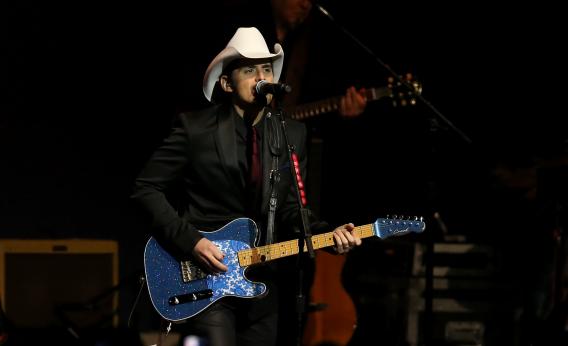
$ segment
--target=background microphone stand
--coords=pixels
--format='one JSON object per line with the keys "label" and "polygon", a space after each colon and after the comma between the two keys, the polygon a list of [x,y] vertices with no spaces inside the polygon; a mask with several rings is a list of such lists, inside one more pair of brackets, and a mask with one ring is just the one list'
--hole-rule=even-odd
{"label": "background microphone stand", "polygon": [[[283,93],[291,91],[291,87],[280,92],[273,93],[273,100],[276,110],[276,114],[280,119],[283,136],[288,155],[288,161],[290,164],[290,173],[293,179],[299,213],[301,218],[301,227],[297,230],[298,247],[299,251],[296,264],[297,268],[296,297],[297,327],[296,345],[302,346],[302,338],[303,322],[306,311],[306,295],[304,291],[305,272],[308,264],[315,259],[315,255],[312,242],[312,237],[309,220],[310,210],[305,207],[302,196],[302,192],[306,192],[299,186],[299,178],[301,180],[299,162],[296,158],[294,146],[290,144],[287,132],[286,117],[282,106],[281,97]],[[307,253],[304,252],[304,244],[307,248]]]}
{"label": "background microphone stand", "polygon": [[[410,96],[414,99],[420,100],[433,114],[429,120],[429,128],[430,154],[427,188],[428,192],[429,213],[433,219],[432,224],[440,224],[441,220],[439,214],[437,202],[439,191],[436,181],[435,172],[438,167],[438,163],[436,159],[439,141],[437,137],[442,129],[446,130],[450,127],[468,145],[472,144],[471,139],[462,131],[457,127],[417,91],[415,86],[409,81],[405,80],[397,73],[380,59],[376,54],[334,19],[327,10],[317,3],[313,6],[327,18],[350,39],[371,56],[383,69],[387,71],[398,84],[404,86]],[[434,245],[434,232],[425,232],[425,242],[424,263],[425,267],[424,314],[424,345],[428,346],[433,344],[433,267]],[[439,227],[440,233],[445,233],[447,229]]]}
{"label": "background microphone stand", "polygon": [[419,93],[416,93],[415,87],[410,82],[405,80],[397,73],[380,59],[377,55],[372,52],[372,50],[365,45],[345,28],[336,22],[334,18],[321,5],[315,4],[316,8],[342,31],[352,40],[366,52],[374,58],[378,64],[388,72],[398,82],[406,87],[410,93],[424,104],[448,126],[458,134],[459,134],[462,139],[469,144],[473,143],[470,138],[458,128],[447,118]]}

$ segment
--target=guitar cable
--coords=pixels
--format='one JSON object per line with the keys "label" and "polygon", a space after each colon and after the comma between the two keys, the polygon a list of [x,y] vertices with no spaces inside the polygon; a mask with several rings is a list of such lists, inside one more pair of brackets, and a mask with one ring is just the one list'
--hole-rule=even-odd
{"label": "guitar cable", "polygon": [[140,287],[137,295],[135,299],[134,303],[130,312],[128,320],[127,325],[130,329],[131,326],[131,322],[133,314],[138,303],[140,299],[143,287],[146,282],[145,276],[144,275],[140,275],[139,281],[140,283]]}

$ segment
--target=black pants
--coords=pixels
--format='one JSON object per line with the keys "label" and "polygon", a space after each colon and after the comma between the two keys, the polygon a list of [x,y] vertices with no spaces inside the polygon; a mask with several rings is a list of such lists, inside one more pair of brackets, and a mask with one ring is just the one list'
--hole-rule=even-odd
{"label": "black pants", "polygon": [[[302,338],[298,331],[297,295],[297,279],[298,271],[296,267],[294,258],[279,259],[278,276],[269,280],[260,278],[253,271],[246,273],[252,280],[266,283],[268,287],[268,296],[261,298],[241,298],[227,297],[220,300],[198,315],[189,320],[184,324],[178,326],[178,330],[184,335],[195,335],[203,338],[208,342],[207,346],[254,346],[258,345],[267,346],[290,346],[297,345],[298,338]],[[309,288],[313,280],[313,262],[305,270],[305,275],[303,279],[304,287],[305,305],[308,301]]]}
{"label": "black pants", "polygon": [[235,298],[227,297],[216,303],[181,326],[182,340],[191,335],[202,338],[207,346],[269,346],[276,345],[277,336],[278,314],[277,306],[270,304],[272,299],[242,298]]}

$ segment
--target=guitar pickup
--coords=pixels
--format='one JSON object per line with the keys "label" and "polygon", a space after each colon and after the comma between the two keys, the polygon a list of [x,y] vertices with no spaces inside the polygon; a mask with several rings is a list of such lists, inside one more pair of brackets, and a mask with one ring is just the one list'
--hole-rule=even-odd
{"label": "guitar pickup", "polygon": [[192,261],[189,260],[185,261],[181,261],[180,265],[183,283],[188,283],[188,282],[205,278],[207,275],[207,273],[203,271],[200,267],[195,265]]}
{"label": "guitar pickup", "polygon": [[213,296],[213,292],[210,288],[206,290],[198,291],[191,293],[170,297],[167,302],[171,305],[177,305],[185,303],[194,302],[198,300],[207,299]]}

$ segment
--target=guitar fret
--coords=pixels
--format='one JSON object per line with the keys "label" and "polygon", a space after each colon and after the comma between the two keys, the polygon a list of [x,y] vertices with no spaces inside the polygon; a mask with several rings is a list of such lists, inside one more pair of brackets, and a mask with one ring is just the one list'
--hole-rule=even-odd
{"label": "guitar fret", "polygon": [[[333,111],[338,111],[341,98],[340,96],[300,105],[287,111],[292,119],[302,120],[311,117],[332,112]],[[375,101],[387,97],[395,98],[395,94],[402,98],[402,94],[394,92],[392,84],[385,87],[365,89],[365,95],[368,101]],[[416,82],[412,84],[415,94],[421,94],[421,84]],[[402,102],[406,101],[403,96]],[[410,103],[413,104],[411,99]]]}
{"label": "guitar fret", "polygon": [[357,227],[356,228],[357,234],[358,234],[360,238],[365,238],[369,237],[374,236],[373,227],[373,225],[371,224],[366,224],[368,225],[364,225]]}
{"label": "guitar fret", "polygon": [[294,255],[298,253],[297,246],[295,248],[294,245],[295,241],[288,241],[279,244],[275,244],[263,246],[251,249],[243,250],[238,253],[239,262],[241,266],[246,266],[267,261],[289,256]]}
{"label": "guitar fret", "polygon": [[[290,240],[277,244],[267,245],[251,249],[243,250],[238,253],[239,262],[241,266],[246,266],[293,255],[297,254],[298,252],[297,240]],[[325,247],[334,246],[335,243],[332,232],[312,236],[312,244],[314,249],[320,249]],[[355,227],[354,231],[360,238],[364,238],[374,236],[373,228],[372,224]],[[307,253],[307,245],[304,244],[303,251]]]}
{"label": "guitar fret", "polygon": [[[238,256],[239,263],[242,267],[258,263],[298,254],[298,240],[291,240],[277,244],[273,244],[245,250],[239,251]],[[333,232],[329,232],[312,236],[312,245],[314,249],[318,249],[335,245],[333,234]],[[366,225],[358,226],[354,228],[354,232],[361,238],[365,238],[375,236],[375,232],[372,224],[368,224]],[[305,243],[303,247],[303,252],[307,252],[307,246]]]}

